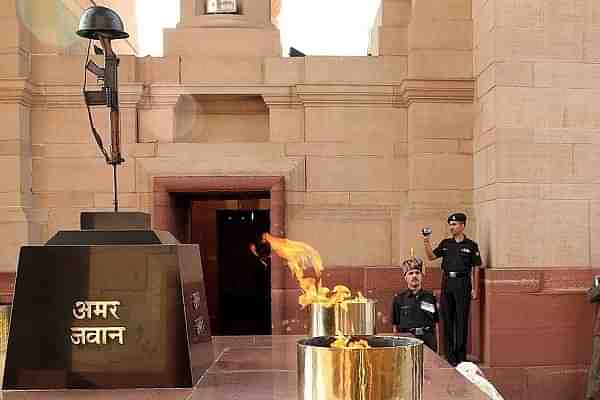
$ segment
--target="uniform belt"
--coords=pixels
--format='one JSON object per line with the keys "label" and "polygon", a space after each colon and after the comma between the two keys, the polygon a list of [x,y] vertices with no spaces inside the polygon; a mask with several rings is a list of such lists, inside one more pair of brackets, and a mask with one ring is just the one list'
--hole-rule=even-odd
{"label": "uniform belt", "polygon": [[449,272],[445,272],[445,275],[450,278],[458,278],[467,277],[471,274],[465,272],[447,271]]}
{"label": "uniform belt", "polygon": [[403,329],[402,332],[407,332],[412,334],[416,336],[420,336],[427,332],[431,331],[431,327],[427,326],[424,327],[408,328]]}

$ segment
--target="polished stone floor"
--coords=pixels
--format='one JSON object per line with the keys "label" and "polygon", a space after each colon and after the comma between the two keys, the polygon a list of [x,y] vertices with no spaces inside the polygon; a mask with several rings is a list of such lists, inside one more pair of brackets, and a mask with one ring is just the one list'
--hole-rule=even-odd
{"label": "polished stone floor", "polygon": [[[0,400],[65,400],[78,399],[101,400],[113,399],[134,400],[197,400],[201,399],[214,400],[297,400],[296,343],[300,336],[243,336],[241,337],[213,337],[214,354],[218,356],[204,376],[193,389],[88,390],[20,391],[0,391]],[[424,356],[424,400],[451,400],[455,399],[474,400],[484,400],[488,397],[466,380],[442,359],[426,348]]]}

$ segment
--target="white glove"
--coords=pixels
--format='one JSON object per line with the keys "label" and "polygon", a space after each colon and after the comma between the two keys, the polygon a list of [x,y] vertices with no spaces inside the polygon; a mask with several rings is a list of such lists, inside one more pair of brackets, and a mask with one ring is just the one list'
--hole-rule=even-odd
{"label": "white glove", "polygon": [[464,376],[468,380],[474,384],[482,391],[487,395],[493,400],[505,400],[501,395],[495,388],[484,376],[482,372],[477,365],[471,362],[461,362],[455,369]]}

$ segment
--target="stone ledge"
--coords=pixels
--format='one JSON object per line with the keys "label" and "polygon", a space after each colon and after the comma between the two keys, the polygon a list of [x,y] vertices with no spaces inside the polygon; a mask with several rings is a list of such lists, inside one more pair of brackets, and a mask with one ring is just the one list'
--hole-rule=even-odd
{"label": "stone ledge", "polygon": [[24,105],[31,105],[34,87],[27,79],[0,79],[0,104],[17,103]]}
{"label": "stone ledge", "polygon": [[307,107],[329,107],[337,105],[354,106],[370,106],[375,105],[392,106],[394,103],[394,85],[377,85],[361,84],[357,85],[347,84],[326,84],[320,85],[302,84],[296,86],[297,94],[303,104]]}
{"label": "stone ledge", "polygon": [[473,103],[475,94],[475,82],[473,79],[457,80],[424,80],[410,79],[404,81],[397,90],[396,96],[399,97],[398,103],[408,105],[414,102],[441,102],[464,103]]}
{"label": "stone ledge", "polygon": [[214,95],[231,94],[242,95],[249,94],[262,96],[268,105],[297,105],[302,104],[307,107],[329,107],[338,105],[349,106],[377,106],[408,107],[412,102],[443,103],[473,103],[475,94],[475,83],[474,79],[454,80],[438,80],[410,79],[398,84],[354,84],[350,83],[330,84],[265,85],[258,84],[248,85],[231,84],[223,85],[216,85],[208,83],[199,83],[182,85],[165,83],[148,85],[143,96],[145,107],[156,105],[174,106],[181,95],[191,95],[195,94]]}
{"label": "stone ledge", "polygon": [[[44,85],[34,85],[32,92],[32,106],[44,106],[50,108],[62,108],[83,107],[85,104],[81,85],[57,84],[48,84]],[[143,83],[128,83],[119,85],[119,103],[122,108],[134,107],[139,101],[142,95],[143,89]],[[99,90],[101,87],[94,85],[88,85],[87,90]]]}
{"label": "stone ledge", "polygon": [[391,105],[398,107],[406,107],[415,102],[433,102],[472,103],[475,95],[475,80],[405,80],[399,85],[297,85],[297,93],[303,103],[308,106],[329,106],[342,103],[352,105],[364,105],[368,104]]}

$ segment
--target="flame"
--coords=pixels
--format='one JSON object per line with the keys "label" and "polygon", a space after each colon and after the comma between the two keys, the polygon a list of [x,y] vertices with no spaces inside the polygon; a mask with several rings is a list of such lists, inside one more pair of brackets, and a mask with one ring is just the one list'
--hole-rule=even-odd
{"label": "flame", "polygon": [[[303,294],[299,296],[298,302],[304,308],[308,305],[315,303],[328,307],[338,304],[343,308],[349,302],[367,302],[368,300],[359,291],[356,297],[352,298],[351,290],[343,285],[335,285],[332,290],[322,285],[323,264],[320,254],[312,247],[305,243],[272,236],[268,233],[263,233],[263,240],[269,243],[272,251],[287,262],[288,267],[298,282]],[[369,348],[367,341],[344,336],[338,333],[335,340],[330,347],[345,348]],[[305,271],[311,267],[314,272],[314,276],[308,276]],[[256,246],[251,245],[250,250],[257,256]]]}
{"label": "flame", "polygon": [[[317,251],[308,244],[283,238],[275,237],[267,233],[263,233],[263,240],[267,241],[271,245],[271,249],[280,257],[286,260],[288,267],[291,271],[298,282],[303,293],[299,298],[299,303],[303,308],[312,303],[318,303],[328,307],[350,301],[357,301],[366,302],[367,300],[359,293],[357,297],[352,300],[352,294],[350,289],[343,285],[336,285],[332,290],[322,285],[321,277],[324,268],[321,257]],[[306,270],[311,267],[314,271],[314,276],[306,276]],[[255,251],[251,246],[251,250]]]}
{"label": "flame", "polygon": [[354,299],[351,300],[354,302],[365,303],[369,300],[365,297],[364,297],[360,291],[357,291],[357,294]]}
{"label": "flame", "polygon": [[[286,260],[289,268],[298,282],[300,287],[304,292],[299,298],[299,303],[303,308],[312,303],[328,303],[331,298],[338,298],[342,295],[340,290],[336,291],[337,287],[331,292],[329,288],[321,286],[321,276],[323,269],[322,259],[317,251],[309,245],[301,242],[293,241],[288,239],[275,237],[265,232],[262,239],[268,241],[272,249],[277,255]],[[314,277],[309,276],[305,276],[305,270],[311,267],[314,271]]]}
{"label": "flame", "polygon": [[363,339],[357,339],[350,337],[340,336],[336,336],[335,341],[330,344],[330,347],[335,348],[370,348],[370,347],[367,341]]}
{"label": "flame", "polygon": [[320,278],[323,269],[322,260],[318,252],[308,244],[283,238],[274,237],[268,233],[263,233],[263,239],[269,242],[272,250],[276,252],[276,254],[286,260],[289,267],[297,278],[303,278],[303,270],[309,267],[313,268],[317,277]]}

